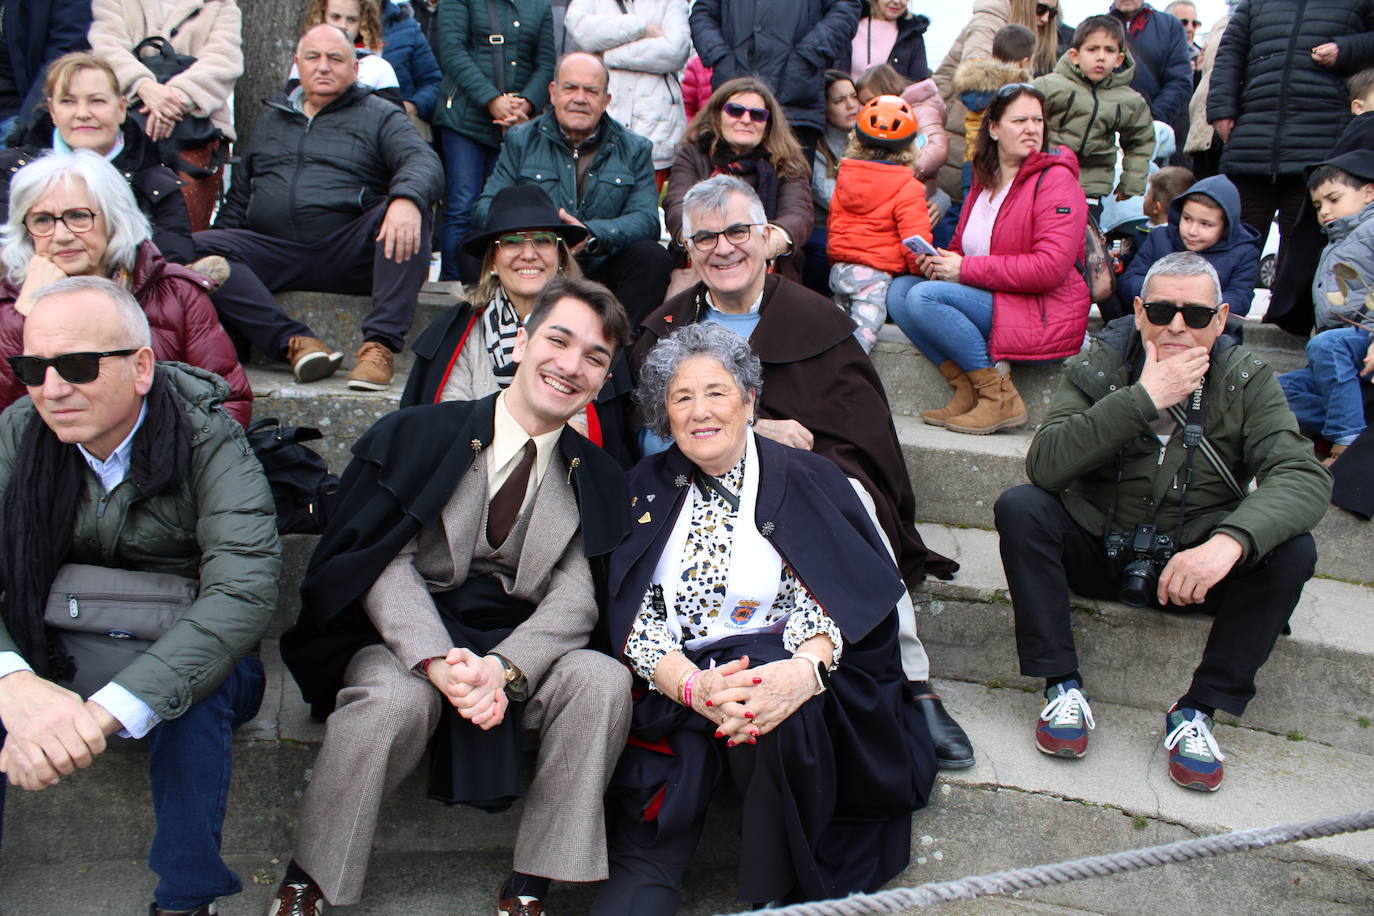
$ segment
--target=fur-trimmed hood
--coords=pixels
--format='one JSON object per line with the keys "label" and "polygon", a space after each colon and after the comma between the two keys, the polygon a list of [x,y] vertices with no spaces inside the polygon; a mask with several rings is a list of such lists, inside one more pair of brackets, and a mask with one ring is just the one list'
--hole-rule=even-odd
{"label": "fur-trimmed hood", "polygon": [[1010,83],[1029,82],[1032,76],[1021,67],[989,58],[981,58],[962,62],[955,71],[954,86],[956,92],[993,92]]}

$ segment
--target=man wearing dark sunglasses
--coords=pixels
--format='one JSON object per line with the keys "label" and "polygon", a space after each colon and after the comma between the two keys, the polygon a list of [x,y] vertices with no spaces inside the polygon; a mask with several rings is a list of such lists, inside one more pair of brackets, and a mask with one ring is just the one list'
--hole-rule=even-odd
{"label": "man wearing dark sunglasses", "polygon": [[[221,408],[230,388],[216,375],[178,363],[154,363],[148,321],[136,300],[107,279],[75,276],[39,290],[24,329],[24,354],[8,360],[29,394],[0,415],[0,539],[18,549],[0,550],[0,575],[7,591],[0,618],[0,771],[17,789],[40,790],[66,779],[89,781],[77,768],[108,769],[99,759],[112,736],[145,739],[156,826],[148,862],[159,878],[152,916],[210,916],[215,900],[241,891],[241,880],[219,855],[231,771],[232,731],[256,713],[264,691],[263,666],[252,653],[275,608],[281,559],[274,502],[261,466],[245,442],[243,431]],[[153,625],[167,599],[142,598],[92,630],[81,631],[79,619],[99,619],[87,600],[123,581],[139,596],[154,591],[151,583],[180,577],[195,597],[179,618]],[[72,620],[55,623],[44,613],[50,591],[71,596],[73,564],[82,564],[85,592],[64,602]],[[63,901],[70,911],[91,911],[96,899]]]}
{"label": "man wearing dark sunglasses", "polygon": [[1067,360],[1059,389],[1027,453],[1028,484],[1004,492],[994,507],[1003,561],[1013,601],[1021,673],[1046,680],[1046,704],[1035,721],[1036,747],[1051,757],[1084,757],[1094,721],[1072,636],[1069,593],[1173,611],[1200,611],[1214,618],[1191,683],[1175,701],[1165,686],[1142,700],[1168,707],[1165,733],[1169,776],[1184,788],[1211,791],[1220,787],[1224,758],[1211,729],[1216,709],[1240,716],[1255,693],[1255,676],[1286,626],[1317,557],[1310,531],[1322,518],[1331,493],[1331,479],[1301,435],[1272,369],[1261,359],[1221,337],[1228,312],[1214,269],[1196,253],[1180,252],[1159,259],[1147,276],[1133,313],[1107,324],[1084,352]]}

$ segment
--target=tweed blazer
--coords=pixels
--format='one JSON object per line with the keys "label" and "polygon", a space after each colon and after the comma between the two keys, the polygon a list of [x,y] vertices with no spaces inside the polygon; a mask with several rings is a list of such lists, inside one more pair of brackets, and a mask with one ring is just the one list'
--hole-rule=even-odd
{"label": "tweed blazer", "polygon": [[[579,509],[568,481],[567,460],[556,451],[525,514],[529,515],[515,569],[511,596],[536,604],[536,612],[493,649],[522,670],[533,692],[550,666],[566,653],[585,646],[598,617],[591,575],[581,542]],[[408,668],[427,658],[446,655],[453,644],[430,593],[456,588],[466,580],[486,520],[486,453],[482,454],[466,474],[444,508],[437,524],[422,530],[387,566],[363,600],[365,611],[389,647]]]}

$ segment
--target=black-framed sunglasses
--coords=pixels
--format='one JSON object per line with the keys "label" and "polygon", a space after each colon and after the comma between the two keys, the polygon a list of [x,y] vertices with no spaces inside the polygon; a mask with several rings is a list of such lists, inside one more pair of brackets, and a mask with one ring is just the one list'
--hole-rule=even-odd
{"label": "black-framed sunglasses", "polygon": [[703,252],[713,250],[717,245],[719,237],[724,236],[732,245],[741,245],[747,240],[752,229],[757,226],[767,225],[763,223],[739,223],[733,224],[718,232],[702,230],[694,234],[686,240],[695,250]]}
{"label": "black-framed sunglasses", "polygon": [[522,248],[529,241],[537,251],[549,251],[556,247],[559,241],[558,235],[551,231],[525,231],[502,235],[495,239],[495,244],[500,247]]}
{"label": "black-framed sunglasses", "polygon": [[1189,20],[1181,20],[1185,25],[1190,24],[1196,29],[1201,28],[1203,24],[1202,21],[1195,19]]}
{"label": "black-framed sunglasses", "polygon": [[1197,305],[1179,305],[1169,302],[1150,302],[1143,304],[1146,316],[1150,323],[1159,326],[1166,326],[1171,323],[1175,315],[1181,313],[1187,327],[1197,330],[1205,328],[1211,323],[1219,311],[1219,307],[1208,307]]}
{"label": "black-framed sunglasses", "polygon": [[73,208],[58,214],[39,212],[31,212],[24,217],[24,224],[31,236],[38,237],[47,237],[55,232],[56,225],[60,220],[72,233],[85,233],[93,228],[96,215],[101,212],[87,208]]}
{"label": "black-framed sunglasses", "polygon": [[1010,83],[1003,86],[996,93],[998,98],[1005,98],[1020,90],[1028,90],[1039,93],[1038,89],[1030,83],[1019,82],[1017,83]]}
{"label": "black-framed sunglasses", "polygon": [[1050,6],[1043,3],[1036,3],[1036,16],[1047,15],[1051,17],[1057,16],[1059,12],[1058,7]]}
{"label": "black-framed sunglasses", "polygon": [[732,101],[724,103],[722,111],[731,117],[738,119],[747,116],[755,123],[763,124],[768,122],[771,116],[770,112],[765,108],[752,108]]}
{"label": "black-framed sunglasses", "polygon": [[8,356],[7,360],[12,370],[21,383],[28,387],[37,387],[44,384],[48,367],[54,368],[62,379],[71,384],[84,384],[92,382],[99,376],[100,360],[106,357],[121,357],[136,354],[141,347],[101,352],[79,352],[64,354],[50,358],[26,355]]}

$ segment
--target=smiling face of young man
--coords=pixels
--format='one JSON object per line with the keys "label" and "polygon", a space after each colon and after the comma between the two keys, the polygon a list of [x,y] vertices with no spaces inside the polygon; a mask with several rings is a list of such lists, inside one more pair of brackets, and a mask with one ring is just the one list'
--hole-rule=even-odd
{"label": "smiling face of young man", "polygon": [[595,398],[608,375],[615,346],[606,339],[603,318],[590,306],[577,298],[565,297],[554,304],[532,333],[523,328],[519,331],[512,357],[518,365],[514,379],[506,394],[506,405],[511,414],[532,437],[561,427]]}

